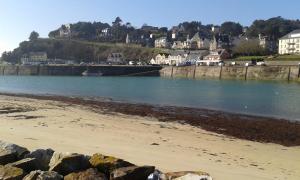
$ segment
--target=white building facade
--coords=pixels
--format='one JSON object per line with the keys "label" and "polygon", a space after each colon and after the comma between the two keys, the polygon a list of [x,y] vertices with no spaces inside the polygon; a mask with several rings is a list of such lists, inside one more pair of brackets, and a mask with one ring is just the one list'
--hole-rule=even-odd
{"label": "white building facade", "polygon": [[279,54],[300,54],[300,29],[299,29],[290,33],[279,39]]}
{"label": "white building facade", "polygon": [[36,65],[47,64],[48,59],[47,54],[46,52],[31,52],[28,54],[24,54],[21,59],[22,66],[23,65]]}

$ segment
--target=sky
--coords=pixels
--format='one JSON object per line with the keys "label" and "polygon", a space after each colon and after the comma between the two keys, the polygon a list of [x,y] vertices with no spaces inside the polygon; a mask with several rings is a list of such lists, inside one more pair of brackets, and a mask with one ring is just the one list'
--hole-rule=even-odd
{"label": "sky", "polygon": [[248,26],[256,19],[267,19],[273,17],[280,16],[290,19],[300,19],[299,9],[300,5],[300,0],[288,0],[284,1],[280,0],[0,0],[0,53],[16,48],[20,42],[28,39],[30,33],[34,30],[38,32],[41,37],[47,37],[49,32],[58,28],[63,24],[74,23],[80,21],[98,21],[110,23],[119,15],[124,22],[131,22],[133,26],[140,27],[145,23],[149,25],[171,27],[185,21],[200,21],[204,24],[220,24],[226,21],[234,21]]}

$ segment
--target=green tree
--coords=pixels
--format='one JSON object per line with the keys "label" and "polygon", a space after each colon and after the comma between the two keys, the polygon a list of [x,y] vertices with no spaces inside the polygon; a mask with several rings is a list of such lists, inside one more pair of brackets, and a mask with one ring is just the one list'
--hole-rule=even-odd
{"label": "green tree", "polygon": [[123,22],[121,18],[119,17],[117,17],[113,23],[112,21],[113,26],[121,26],[122,22]]}
{"label": "green tree", "polygon": [[38,39],[39,37],[39,33],[35,32],[37,31],[32,31],[29,37],[30,42],[31,41],[34,41]]}
{"label": "green tree", "polygon": [[265,20],[255,20],[251,26],[249,28],[247,32],[247,35],[251,37],[258,37],[259,34],[266,35],[264,36],[269,36],[271,39],[276,40],[292,31],[300,28],[300,24],[299,20],[291,20],[285,19],[279,16],[280,17],[269,18],[271,19]]}
{"label": "green tree", "polygon": [[221,33],[233,36],[237,36],[243,33],[243,28],[241,24],[233,22],[224,22],[221,26]]}
{"label": "green tree", "polygon": [[238,45],[233,48],[233,52],[235,56],[238,55],[253,56],[266,55],[266,50],[259,45],[259,41],[256,39],[252,39],[254,40],[245,40],[241,41]]}

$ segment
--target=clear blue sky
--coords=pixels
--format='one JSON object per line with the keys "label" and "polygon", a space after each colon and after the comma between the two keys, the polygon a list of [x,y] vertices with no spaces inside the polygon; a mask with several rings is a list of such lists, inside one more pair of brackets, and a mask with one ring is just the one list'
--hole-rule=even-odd
{"label": "clear blue sky", "polygon": [[62,24],[80,21],[93,21],[112,22],[116,16],[120,16],[124,22],[130,22],[135,26],[140,26],[145,23],[158,26],[169,26],[176,25],[181,22],[195,20],[200,21],[204,24],[220,24],[225,21],[229,20],[239,22],[244,25],[250,25],[256,19],[267,19],[271,17],[280,16],[285,18],[300,19],[299,9],[300,5],[300,0],[288,0],[284,1],[274,0],[0,0],[0,53],[6,50],[11,50],[18,46],[19,42],[26,40],[32,30],[36,30],[43,37],[47,37],[49,31],[56,29]]}

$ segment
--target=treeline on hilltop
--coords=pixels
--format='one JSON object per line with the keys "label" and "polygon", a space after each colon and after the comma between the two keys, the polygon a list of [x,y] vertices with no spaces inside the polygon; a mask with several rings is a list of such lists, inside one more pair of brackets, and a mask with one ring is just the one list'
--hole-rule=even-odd
{"label": "treeline on hilltop", "polygon": [[[70,24],[72,34],[72,38],[106,42],[125,42],[127,34],[128,34],[134,39],[142,36],[146,37],[151,33],[157,38],[164,36],[167,36],[170,40],[175,27],[180,32],[176,40],[185,40],[187,35],[192,36],[199,31],[201,37],[210,38],[212,37],[211,28],[215,25],[209,24],[204,26],[200,21],[184,22],[177,25],[172,28],[162,27],[157,27],[157,29],[152,29],[146,23],[140,28],[135,28],[130,22],[124,23],[118,16],[115,21],[111,25],[107,23],[97,22],[79,22],[74,24]],[[296,29],[300,28],[300,20],[293,20],[285,19],[281,17],[276,17],[266,20],[255,20],[250,27],[243,26],[237,22],[225,22],[219,26],[218,24],[214,27],[219,27],[222,34],[226,34],[234,37],[235,36],[244,35],[250,38],[258,37],[259,34],[270,37],[274,40],[276,40],[290,32]],[[59,30],[65,26],[64,24],[60,28],[49,33],[49,37],[55,38],[59,36]],[[111,36],[108,38],[103,36],[101,32],[108,27],[111,31]]]}

